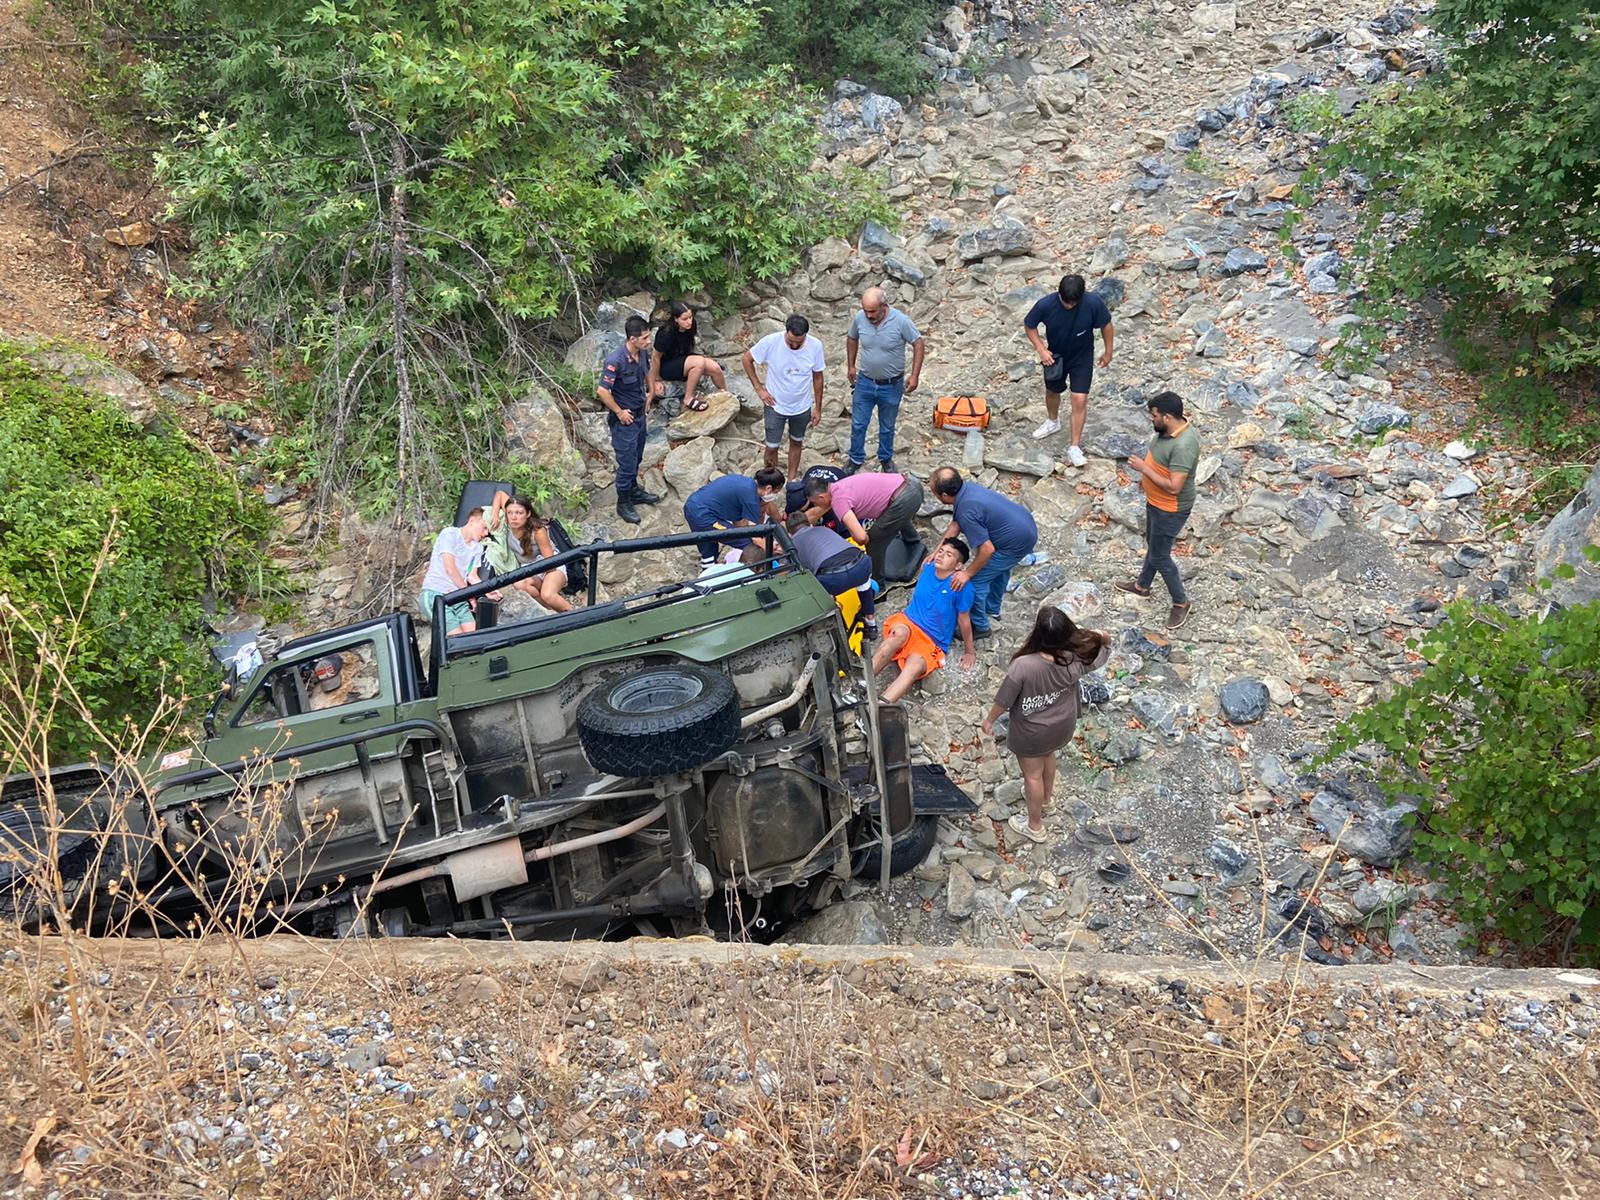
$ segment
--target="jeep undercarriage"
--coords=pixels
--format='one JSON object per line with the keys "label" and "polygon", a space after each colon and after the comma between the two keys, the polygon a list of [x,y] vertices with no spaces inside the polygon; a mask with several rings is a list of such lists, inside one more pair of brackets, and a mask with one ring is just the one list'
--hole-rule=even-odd
{"label": "jeep undercarriage", "polygon": [[[877,702],[831,597],[790,559],[787,537],[775,526],[718,535],[759,538],[762,563],[606,601],[598,592],[605,555],[683,553],[706,533],[587,545],[440,599],[433,624],[441,629],[445,604],[469,602],[561,564],[587,576],[588,604],[574,611],[434,638],[425,670],[409,615],[399,613],[289,643],[214,706],[202,744],[166,755],[141,773],[80,769],[8,780],[0,804],[0,907],[21,921],[183,927],[198,914],[225,914],[257,932],[286,926],[333,935],[604,936],[632,931],[772,934],[792,918],[825,905],[854,874],[883,880],[916,864],[931,846],[938,813],[968,810],[971,802],[934,767],[912,767],[901,710]],[[90,857],[61,855],[61,829],[92,846]],[[38,874],[75,872],[70,889],[39,887]]]}

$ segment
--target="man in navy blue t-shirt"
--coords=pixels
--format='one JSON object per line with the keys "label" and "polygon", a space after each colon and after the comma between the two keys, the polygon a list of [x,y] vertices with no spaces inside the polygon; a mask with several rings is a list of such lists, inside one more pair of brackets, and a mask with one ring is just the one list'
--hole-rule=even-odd
{"label": "man in navy blue t-shirt", "polygon": [[[684,505],[685,519],[690,531],[705,532],[761,523],[764,517],[776,522],[781,520],[778,507],[783,496],[785,477],[777,468],[761,468],[752,475],[725,475],[704,485],[689,496]],[[698,543],[698,549],[702,568],[712,565],[717,561],[719,544],[715,539]],[[749,539],[727,540],[721,544],[734,549],[746,549],[752,544]]]}
{"label": "man in navy blue t-shirt", "polygon": [[[1070,387],[1071,403],[1071,441],[1067,459],[1077,468],[1087,464],[1080,445],[1094,363],[1093,331],[1101,330],[1104,350],[1098,361],[1101,367],[1108,367],[1113,359],[1114,331],[1108,307],[1099,295],[1087,292],[1083,278],[1076,274],[1062,277],[1056,295],[1044,297],[1033,306],[1024,318],[1025,331],[1043,366],[1047,418],[1032,434],[1038,440],[1060,432],[1059,410],[1061,393]],[[1037,328],[1042,324],[1046,334],[1042,339]]]}
{"label": "man in navy blue t-shirt", "polygon": [[970,480],[964,480],[959,470],[944,466],[933,473],[928,485],[938,501],[953,508],[953,519],[945,534],[946,539],[962,536],[973,548],[972,556],[952,582],[957,591],[969,586],[975,593],[970,612],[974,638],[990,637],[992,623],[998,619],[1013,567],[1035,550],[1038,534],[1035,518],[1026,507]]}

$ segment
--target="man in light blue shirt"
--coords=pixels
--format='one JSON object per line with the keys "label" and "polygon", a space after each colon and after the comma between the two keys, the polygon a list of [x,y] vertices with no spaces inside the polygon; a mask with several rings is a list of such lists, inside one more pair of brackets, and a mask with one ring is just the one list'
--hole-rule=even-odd
{"label": "man in light blue shirt", "polygon": [[[881,471],[893,472],[895,427],[902,398],[918,389],[924,354],[923,336],[908,316],[889,305],[882,289],[874,286],[862,294],[860,309],[855,315],[847,333],[847,376],[852,388],[851,437],[845,474],[852,474],[864,466],[866,432],[875,410],[878,418],[878,456]],[[906,347],[913,349],[909,375],[905,363]]]}

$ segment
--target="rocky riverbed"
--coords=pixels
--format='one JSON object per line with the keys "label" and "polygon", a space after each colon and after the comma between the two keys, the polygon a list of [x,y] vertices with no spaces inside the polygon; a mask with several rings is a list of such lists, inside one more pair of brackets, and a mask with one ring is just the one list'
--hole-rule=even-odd
{"label": "rocky riverbed", "polygon": [[[752,288],[740,307],[704,314],[702,345],[728,369],[729,389],[696,414],[671,397],[647,444],[645,486],[668,497],[636,532],[678,530],[683,497],[721,471],[748,471],[759,461],[760,407],[737,367],[739,352],[795,311],[808,315],[830,358],[827,413],[808,441],[806,462],[841,461],[848,433],[843,334],[863,288],[880,283],[928,336],[923,388],[902,407],[897,466],[920,476],[953,462],[1036,512],[1049,562],[1020,572],[1001,627],[969,673],[950,666],[911,702],[921,755],[945,764],[981,803],[977,819],[942,826],[938,851],[884,899],[869,891],[810,935],[848,940],[1099,945],[1117,951],[1195,955],[1279,953],[1286,932],[1327,962],[1454,961],[1460,934],[1432,885],[1408,871],[1406,806],[1392,807],[1356,772],[1311,765],[1333,724],[1415,669],[1414,642],[1460,594],[1527,606],[1533,554],[1516,523],[1497,520],[1535,485],[1532,462],[1466,432],[1473,396],[1417,320],[1362,372],[1341,366],[1340,341],[1363,330],[1348,254],[1367,180],[1343,175],[1306,200],[1290,237],[1284,231],[1313,142],[1306,113],[1352,105],[1363,89],[1426,72],[1437,62],[1422,11],[1357,4],[1134,3],[1076,5],[1046,29],[997,4],[951,10],[928,49],[945,79],[934,96],[908,106],[842,81],[824,118],[830,155],[878,171],[902,221],[819,243],[794,275]],[[1045,845],[1015,845],[1003,824],[1022,799],[1014,760],[978,734],[978,723],[1037,604],[1049,602],[1114,635],[1117,648],[1066,762]],[[1199,497],[1178,552],[1195,607],[1182,631],[1167,635],[1160,601],[1139,601],[1110,589],[1141,557],[1142,494],[1119,460],[1149,439],[1144,399],[1167,387],[1184,395],[1203,444]],[[1065,463],[1066,434],[1034,442],[1043,396],[1020,316],[1067,271],[1081,272],[1114,310],[1117,359],[1095,377],[1081,470]],[[536,391],[512,413],[522,454],[586,479],[591,505],[577,523],[586,538],[632,535],[614,516],[608,437],[597,403],[571,413]],[[417,548],[346,520],[340,537],[361,552],[361,567],[327,566],[317,591],[328,619],[347,618],[353,602],[379,603]],[[566,357],[573,370],[593,370],[632,313],[651,315],[667,297],[636,293],[605,303]],[[933,430],[928,415],[941,394],[986,395],[996,420],[979,440]],[[688,554],[613,562],[601,584],[630,591],[689,568]],[[943,527],[930,501],[925,533]]]}

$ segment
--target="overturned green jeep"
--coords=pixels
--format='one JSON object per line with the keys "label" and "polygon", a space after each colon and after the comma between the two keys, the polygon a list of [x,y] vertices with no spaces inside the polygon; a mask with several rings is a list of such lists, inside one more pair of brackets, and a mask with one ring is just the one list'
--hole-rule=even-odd
{"label": "overturned green jeep", "polygon": [[[934,845],[938,815],[972,811],[971,801],[936,766],[912,765],[903,711],[878,702],[832,599],[795,561],[781,527],[737,530],[764,549],[760,563],[603,601],[597,588],[605,556],[683,550],[713,535],[697,533],[584,545],[440,599],[432,628],[444,629],[443,606],[473,600],[559,565],[588,580],[585,606],[434,639],[424,663],[409,614],[395,613],[288,643],[246,678],[229,681],[207,719],[205,740],[131,773],[89,767],[8,779],[0,796],[0,915],[34,924],[74,922],[100,929],[152,922],[178,930],[220,910],[258,933],[288,927],[328,935],[618,936],[637,932],[768,937],[836,897],[853,876],[883,881],[918,864]],[[51,888],[37,885],[43,866],[57,873]]]}

